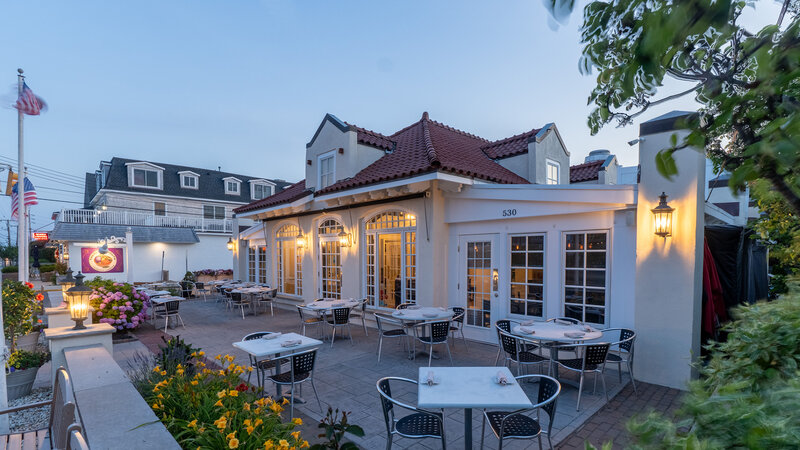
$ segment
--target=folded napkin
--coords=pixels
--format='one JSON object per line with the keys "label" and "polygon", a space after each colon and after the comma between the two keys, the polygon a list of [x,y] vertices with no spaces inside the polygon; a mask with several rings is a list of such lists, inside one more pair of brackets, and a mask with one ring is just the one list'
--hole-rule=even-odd
{"label": "folded napkin", "polygon": [[496,380],[497,384],[503,385],[507,385],[511,383],[510,382],[506,374],[502,371],[498,371],[497,373]]}
{"label": "folded napkin", "polygon": [[573,325],[573,323],[565,320],[557,319],[553,322],[559,325]]}
{"label": "folded napkin", "polygon": [[520,325],[525,326],[531,326],[535,324],[535,321],[533,320],[528,320],[520,323],[522,324]]}
{"label": "folded napkin", "polygon": [[535,331],[532,327],[528,327],[522,326],[518,329],[523,333],[528,334],[534,334],[535,332]]}
{"label": "folded napkin", "polygon": [[298,339],[294,340],[288,340],[281,343],[281,347],[291,347],[299,345],[302,343],[302,340]]}
{"label": "folded napkin", "polygon": [[275,339],[281,336],[283,334],[279,332],[275,333],[272,333],[262,336],[262,339],[270,340]]}
{"label": "folded napkin", "polygon": [[583,329],[586,332],[593,332],[595,331],[592,327],[587,325],[588,326],[584,326]]}
{"label": "folded napkin", "polygon": [[574,331],[572,332],[566,332],[563,334],[567,337],[574,338],[580,338],[585,336],[585,334],[584,332]]}
{"label": "folded napkin", "polygon": [[435,375],[433,371],[428,371],[424,381],[428,386],[432,386],[438,384],[436,380]]}

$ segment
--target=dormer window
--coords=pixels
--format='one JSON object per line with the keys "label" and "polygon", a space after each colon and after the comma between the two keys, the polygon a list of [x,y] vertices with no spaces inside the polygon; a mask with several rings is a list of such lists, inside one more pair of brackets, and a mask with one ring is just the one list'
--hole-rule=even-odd
{"label": "dormer window", "polygon": [[317,189],[322,189],[335,183],[335,152],[331,151],[321,155],[318,158],[318,185]]}
{"label": "dormer window", "polygon": [[240,195],[241,189],[240,185],[242,181],[237,178],[233,177],[227,177],[223,179],[225,190],[225,194],[230,195]]}
{"label": "dormer window", "polygon": [[263,179],[259,179],[257,180],[251,180],[249,181],[251,189],[251,200],[259,200],[271,196],[275,190],[275,184]]}
{"label": "dormer window", "polygon": [[150,163],[141,162],[139,163],[127,163],[129,186],[132,187],[152,189],[163,189],[163,168]]}
{"label": "dormer window", "polygon": [[546,184],[560,184],[560,164],[547,158],[546,163]]}
{"label": "dormer window", "polygon": [[182,188],[189,189],[198,189],[199,183],[199,174],[191,171],[179,171],[178,174],[180,178],[180,183]]}

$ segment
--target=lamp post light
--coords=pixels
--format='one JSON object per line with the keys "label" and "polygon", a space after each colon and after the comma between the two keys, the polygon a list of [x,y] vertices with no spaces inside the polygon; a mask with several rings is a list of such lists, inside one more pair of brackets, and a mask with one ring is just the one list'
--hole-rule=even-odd
{"label": "lamp post light", "polygon": [[655,234],[661,237],[665,238],[672,235],[672,216],[675,208],[670,207],[667,202],[667,196],[664,191],[663,193],[659,196],[660,200],[659,204],[651,210],[654,216]]}
{"label": "lamp post light", "polygon": [[83,323],[88,317],[89,305],[89,298],[93,290],[83,284],[84,274],[83,276],[80,271],[77,276],[75,285],[68,290],[67,294],[69,301],[70,318],[75,322],[74,330],[86,329]]}
{"label": "lamp post light", "polygon": [[74,272],[71,270],[69,270],[64,278],[61,282],[62,292],[62,296],[65,301],[68,299],[67,295],[67,291],[74,286],[76,283],[75,279],[72,274]]}

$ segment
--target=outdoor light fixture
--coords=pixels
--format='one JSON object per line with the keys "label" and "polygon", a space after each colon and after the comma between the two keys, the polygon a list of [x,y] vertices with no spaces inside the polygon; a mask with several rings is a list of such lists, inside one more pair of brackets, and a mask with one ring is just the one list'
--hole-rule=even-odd
{"label": "outdoor light fixture", "polygon": [[76,284],[72,274],[74,272],[71,270],[69,270],[64,278],[61,282],[62,292],[62,296],[65,301],[68,299],[67,295],[67,291],[71,288]]}
{"label": "outdoor light fixture", "polygon": [[296,246],[301,249],[305,247],[306,245],[306,239],[302,233],[302,231],[300,231],[298,235],[296,237]]}
{"label": "outdoor light fixture", "polygon": [[655,234],[664,238],[668,237],[672,235],[672,216],[674,209],[667,204],[667,195],[663,192],[659,197],[660,199],[659,205],[651,210],[654,216]]}
{"label": "outdoor light fixture", "polygon": [[339,243],[341,247],[350,247],[351,243],[349,234],[342,230],[338,235]]}
{"label": "outdoor light fixture", "polygon": [[75,322],[74,330],[78,330],[87,328],[82,323],[88,318],[89,304],[89,298],[93,290],[83,284],[84,274],[83,276],[80,271],[76,277],[76,284],[68,290],[67,294],[69,301],[70,318]]}
{"label": "outdoor light fixture", "polygon": [[226,245],[228,250],[233,251],[235,247],[235,244],[233,240],[229,236],[229,238]]}

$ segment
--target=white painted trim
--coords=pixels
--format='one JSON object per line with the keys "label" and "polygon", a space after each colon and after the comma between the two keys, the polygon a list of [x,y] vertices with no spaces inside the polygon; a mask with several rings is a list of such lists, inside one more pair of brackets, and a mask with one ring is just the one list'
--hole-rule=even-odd
{"label": "white painted trim", "polygon": [[165,168],[149,162],[144,161],[140,161],[138,162],[133,162],[125,163],[126,168],[127,167],[132,166],[130,167],[141,166],[148,166],[155,169],[163,171],[165,170]]}
{"label": "white painted trim", "polygon": [[[195,189],[195,190],[199,189],[199,175],[193,172],[189,171],[178,172],[179,175],[181,188],[188,189]],[[184,179],[185,180],[190,178],[195,180],[195,186],[189,186],[184,183]]]}
{"label": "white painted trim", "polygon": [[[557,185],[561,184],[560,179],[560,173],[561,169],[560,167],[560,163],[556,161],[546,157],[546,172],[545,177],[546,185]],[[555,166],[556,170],[556,183],[549,183],[549,172],[551,166]]]}
{"label": "white painted trim", "polygon": [[[224,192],[227,195],[240,195],[242,188],[242,182],[238,178],[232,177],[223,178],[223,182]],[[231,190],[227,187],[229,183],[234,183],[237,188],[236,191]]]}
{"label": "white painted trim", "polygon": [[177,173],[180,175],[192,175],[196,177],[198,177],[201,175],[197,173],[192,171],[185,170],[183,171],[178,171]]}
{"label": "white painted trim", "polygon": [[[255,201],[264,199],[276,193],[276,184],[263,179],[259,179],[257,180],[249,180],[248,182],[250,186],[251,200]],[[259,186],[270,187],[270,194],[265,197],[259,198],[255,198],[255,186]]]}
{"label": "white painted trim", "polygon": [[[128,186],[134,188],[142,189],[159,190],[163,190],[163,175],[164,169],[157,166],[149,165],[153,167],[144,167],[144,163],[140,166],[132,165],[127,168],[128,182]],[[135,170],[140,170],[154,172],[157,174],[157,187],[142,185],[138,185],[134,183],[134,176]]]}
{"label": "white painted trim", "polygon": [[[321,154],[317,156],[317,181],[316,185],[318,190],[323,189],[336,183],[336,150],[332,150]],[[332,158],[332,165],[331,169],[332,180],[331,184],[326,186],[322,186],[322,175],[321,171],[322,167],[321,161],[328,158]]]}
{"label": "white painted trim", "polygon": [[235,177],[229,176],[230,177],[225,177],[221,180],[225,181],[232,180],[241,183],[242,181],[242,180]]}

